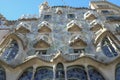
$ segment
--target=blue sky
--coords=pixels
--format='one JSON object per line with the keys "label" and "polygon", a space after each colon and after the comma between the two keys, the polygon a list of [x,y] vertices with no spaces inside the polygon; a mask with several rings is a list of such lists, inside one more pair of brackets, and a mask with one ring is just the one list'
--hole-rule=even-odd
{"label": "blue sky", "polygon": [[[9,20],[14,20],[18,19],[21,15],[26,14],[37,14],[39,13],[38,8],[39,5],[45,1],[45,0],[0,0],[0,13],[1,13]],[[50,6],[59,5],[65,5],[63,4],[75,7],[88,7],[89,3],[90,0],[46,0],[47,1],[48,1]],[[111,2],[119,6],[120,6],[120,0],[109,0],[109,2]]]}

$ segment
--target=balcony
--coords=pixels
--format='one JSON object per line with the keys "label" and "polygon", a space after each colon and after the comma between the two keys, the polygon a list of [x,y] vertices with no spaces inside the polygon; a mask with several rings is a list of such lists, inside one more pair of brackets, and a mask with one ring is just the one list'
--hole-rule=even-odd
{"label": "balcony", "polygon": [[96,14],[92,11],[89,11],[84,14],[84,19],[87,20],[93,20],[97,18],[95,15]]}
{"label": "balcony", "polygon": [[78,32],[82,31],[82,26],[81,28],[82,25],[77,24],[76,21],[72,20],[74,21],[71,21],[71,22],[67,24],[67,30],[70,32]]}
{"label": "balcony", "polygon": [[43,60],[48,61],[49,61],[55,56],[53,55],[39,55],[38,57]]}
{"label": "balcony", "polygon": [[95,32],[101,29],[102,29],[102,24],[101,26],[100,21],[96,20],[93,21],[89,24],[91,25],[90,29],[91,31],[95,31]]}
{"label": "balcony", "polygon": [[76,53],[70,53],[72,54],[67,54],[64,56],[66,60],[67,59],[69,61],[75,60],[79,58],[80,54],[81,53],[74,54]]}

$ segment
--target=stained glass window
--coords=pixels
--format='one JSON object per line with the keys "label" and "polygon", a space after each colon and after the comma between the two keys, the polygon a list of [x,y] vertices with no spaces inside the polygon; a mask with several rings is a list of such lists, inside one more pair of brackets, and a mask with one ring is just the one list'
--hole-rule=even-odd
{"label": "stained glass window", "polygon": [[18,80],[31,80],[32,78],[33,72],[33,68],[31,67],[27,69],[26,69],[23,73]]}
{"label": "stained glass window", "polygon": [[107,37],[103,39],[102,44],[102,49],[104,54],[109,57],[113,57],[118,55],[114,47],[113,48],[113,43],[111,43],[109,39]]}
{"label": "stained glass window", "polygon": [[120,64],[118,64],[116,68],[116,71],[115,80],[120,80]]}
{"label": "stained glass window", "polygon": [[4,58],[6,61],[10,61],[10,60],[14,59],[18,52],[19,48],[18,44],[16,40],[12,40],[11,42],[7,47],[3,53],[4,57]]}
{"label": "stained glass window", "polygon": [[56,80],[65,80],[65,76],[64,67],[62,63],[58,63],[56,67]]}
{"label": "stained glass window", "polygon": [[53,80],[53,72],[52,68],[46,67],[41,67],[43,68],[38,68],[36,71],[35,75],[34,80]]}
{"label": "stained glass window", "polygon": [[6,80],[6,76],[5,71],[1,66],[0,68],[0,80]]}
{"label": "stained glass window", "polygon": [[90,80],[105,80],[101,74],[96,70],[92,67],[90,65],[88,68],[88,72],[89,74]]}
{"label": "stained glass window", "polygon": [[84,67],[80,66],[71,66],[73,67],[68,67],[67,72],[67,79],[70,80],[87,80],[87,75],[84,69]]}

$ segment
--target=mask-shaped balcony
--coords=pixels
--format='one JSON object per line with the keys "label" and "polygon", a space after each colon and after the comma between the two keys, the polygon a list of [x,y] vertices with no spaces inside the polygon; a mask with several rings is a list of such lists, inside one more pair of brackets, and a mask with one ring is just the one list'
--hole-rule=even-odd
{"label": "mask-shaped balcony", "polygon": [[80,27],[76,22],[72,21],[71,22],[67,24],[67,30],[70,32],[78,32],[82,31],[81,25]]}
{"label": "mask-shaped balcony", "polygon": [[90,29],[91,31],[95,31],[95,32],[101,29],[102,29],[102,24],[101,26],[100,21],[96,20],[92,21],[90,24],[91,28]]}
{"label": "mask-shaped balcony", "polygon": [[73,40],[73,38],[69,41],[69,45],[74,48],[84,48],[88,45],[87,44],[86,42],[82,40],[80,36],[76,36]]}
{"label": "mask-shaped balcony", "polygon": [[46,22],[42,22],[42,23],[38,25],[38,32],[41,33],[49,33],[53,31],[50,29],[50,25]]}
{"label": "mask-shaped balcony", "polygon": [[18,26],[17,24],[17,28],[15,30],[16,32],[23,33],[29,33],[31,30],[31,26],[25,23],[21,22]]}
{"label": "mask-shaped balcony", "polygon": [[95,13],[91,11],[89,11],[84,14],[84,19],[87,20],[93,20],[97,18],[95,15]]}

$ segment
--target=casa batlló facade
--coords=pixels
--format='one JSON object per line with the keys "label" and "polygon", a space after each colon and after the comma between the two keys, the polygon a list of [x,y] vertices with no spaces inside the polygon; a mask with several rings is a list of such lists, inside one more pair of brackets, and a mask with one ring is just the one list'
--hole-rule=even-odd
{"label": "casa batll\u00f3 facade", "polygon": [[42,3],[39,7],[39,16],[35,15],[25,15],[21,16],[18,20],[12,21],[8,20],[0,13],[0,80],[120,80],[120,7],[107,1],[101,0],[95,0],[90,2],[89,8],[81,7],[80,8],[65,6],[51,6],[46,2]]}

